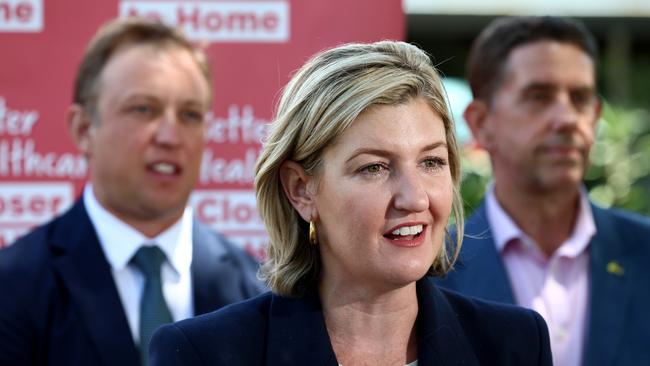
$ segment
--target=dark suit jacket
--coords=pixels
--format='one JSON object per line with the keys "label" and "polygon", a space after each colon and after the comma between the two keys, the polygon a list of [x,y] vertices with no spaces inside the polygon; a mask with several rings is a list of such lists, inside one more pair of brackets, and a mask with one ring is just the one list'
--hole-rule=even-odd
{"label": "dark suit jacket", "polygon": [[[583,361],[585,365],[650,365],[650,319],[647,315],[650,304],[650,220],[627,212],[604,209],[591,205],[597,231],[590,243],[590,272],[589,305],[586,339]],[[515,304],[513,292],[505,267],[496,249],[486,215],[486,209],[483,203],[466,223],[465,234],[460,257],[455,270],[437,284],[465,294],[489,300]],[[614,262],[623,272],[617,271]]]}
{"label": "dark suit jacket", "polygon": [[[109,265],[100,246],[97,236],[81,200],[66,213],[20,239],[10,247],[0,251],[0,365],[50,365],[139,366],[139,354],[134,343]],[[193,258],[191,269],[196,314],[202,314],[260,293],[263,286],[255,279],[257,266],[251,258],[196,221],[193,226]]]}
{"label": "dark suit jacket", "polygon": [[[313,292],[299,298],[287,298],[268,293],[205,315],[161,327],[154,335],[150,348],[150,361],[152,366],[191,365],[229,366],[288,365],[338,365],[325,325],[318,295]],[[535,312],[521,308],[474,300],[446,290],[440,291],[428,279],[417,282],[419,312],[417,321],[418,347],[418,364],[423,366],[434,365],[506,365],[531,366],[552,364],[547,327],[542,318]]]}

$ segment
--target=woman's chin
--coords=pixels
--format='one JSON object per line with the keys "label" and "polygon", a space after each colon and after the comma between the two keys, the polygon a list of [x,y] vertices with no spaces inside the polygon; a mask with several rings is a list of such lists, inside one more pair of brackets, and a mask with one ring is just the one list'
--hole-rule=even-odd
{"label": "woman's chin", "polygon": [[423,278],[427,273],[431,265],[431,263],[419,260],[412,260],[401,266],[392,268],[389,274],[389,282],[399,287],[413,283]]}

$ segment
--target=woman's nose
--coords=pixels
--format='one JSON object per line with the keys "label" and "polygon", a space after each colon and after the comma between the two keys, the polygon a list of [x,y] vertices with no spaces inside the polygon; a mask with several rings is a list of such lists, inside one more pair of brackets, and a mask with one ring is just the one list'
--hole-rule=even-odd
{"label": "woman's nose", "polygon": [[429,200],[422,177],[416,172],[405,172],[398,177],[394,197],[394,206],[397,210],[412,212],[419,212],[427,210],[429,205]]}

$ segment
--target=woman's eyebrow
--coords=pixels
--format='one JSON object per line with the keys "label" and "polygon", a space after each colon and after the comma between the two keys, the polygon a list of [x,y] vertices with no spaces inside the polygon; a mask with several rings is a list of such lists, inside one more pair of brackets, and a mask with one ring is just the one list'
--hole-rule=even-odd
{"label": "woman's eyebrow", "polygon": [[[393,154],[389,151],[378,148],[371,148],[361,147],[354,150],[351,155],[346,161],[346,163],[360,155],[365,154],[378,156],[383,157],[389,157]],[[447,148],[446,141],[439,141],[432,143],[425,146],[421,149],[421,152],[434,150],[441,147]]]}

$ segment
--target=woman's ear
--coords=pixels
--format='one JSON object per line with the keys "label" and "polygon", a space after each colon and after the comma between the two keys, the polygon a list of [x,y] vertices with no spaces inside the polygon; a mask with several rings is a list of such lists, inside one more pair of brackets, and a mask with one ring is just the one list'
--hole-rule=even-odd
{"label": "woman's ear", "polygon": [[301,165],[293,161],[288,160],[282,163],[280,167],[280,179],[286,196],[294,208],[306,222],[316,220],[317,211],[315,207],[314,193],[313,186],[314,182],[313,177],[307,174]]}

